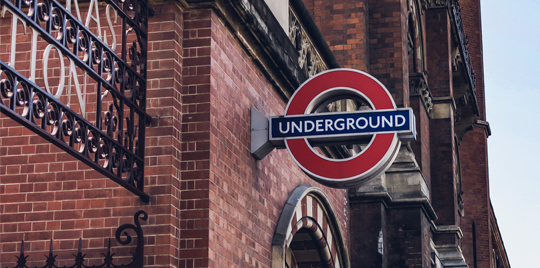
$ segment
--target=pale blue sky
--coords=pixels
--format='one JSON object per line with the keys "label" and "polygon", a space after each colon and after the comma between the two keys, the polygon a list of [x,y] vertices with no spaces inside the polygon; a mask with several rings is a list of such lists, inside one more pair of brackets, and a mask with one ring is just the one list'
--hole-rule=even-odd
{"label": "pale blue sky", "polygon": [[540,132],[539,106],[540,102],[540,14],[540,0],[522,0],[518,1],[484,0],[482,4],[482,10],[484,61],[487,119],[491,126],[492,134],[488,141],[491,199],[512,268],[529,267],[538,267],[537,254],[540,235],[536,228],[540,225],[539,203],[540,191],[540,182],[536,170],[540,165],[539,161],[540,143],[538,136]]}

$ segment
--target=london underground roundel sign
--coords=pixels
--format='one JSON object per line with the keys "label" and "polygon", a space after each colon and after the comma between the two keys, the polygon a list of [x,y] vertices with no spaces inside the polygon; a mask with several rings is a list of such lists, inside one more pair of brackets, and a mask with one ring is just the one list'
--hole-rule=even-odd
{"label": "london underground roundel sign", "polygon": [[[297,164],[313,179],[325,185],[337,188],[348,188],[360,185],[367,180],[382,174],[392,163],[396,156],[403,139],[415,139],[415,121],[412,109],[408,108],[397,109],[393,99],[387,89],[375,78],[361,71],[349,69],[335,69],[318,74],[301,85],[289,101],[284,116],[270,118],[269,127],[269,142],[278,143],[283,140],[286,147]],[[349,139],[372,134],[371,140],[361,152],[352,157],[344,159],[332,159],[317,153],[307,139],[316,139],[335,143],[340,140]],[[363,99],[371,106],[371,110],[333,113],[312,113],[316,107],[342,96],[352,96]]]}

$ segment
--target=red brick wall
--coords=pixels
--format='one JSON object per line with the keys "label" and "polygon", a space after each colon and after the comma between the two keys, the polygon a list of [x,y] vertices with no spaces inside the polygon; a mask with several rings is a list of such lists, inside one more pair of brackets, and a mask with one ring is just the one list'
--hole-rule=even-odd
{"label": "red brick wall", "polygon": [[[179,146],[179,123],[180,101],[175,89],[179,88],[181,63],[182,13],[174,4],[163,8],[157,7],[157,15],[150,20],[149,62],[147,101],[147,110],[154,118],[146,133],[146,192],[152,196],[148,205],[142,202],[134,195],[26,129],[4,116],[0,115],[0,213],[1,231],[0,264],[12,267],[16,260],[21,240],[25,239],[25,249],[29,259],[35,261],[32,265],[43,265],[45,251],[49,251],[49,239],[54,239],[53,247],[58,260],[68,259],[68,262],[60,262],[56,265],[71,265],[78,239],[82,238],[83,253],[88,253],[86,264],[101,264],[102,256],[98,253],[105,253],[107,238],[113,237],[117,227],[124,223],[133,223],[133,213],[143,208],[151,217],[144,223],[146,263],[148,267],[166,267],[177,266],[179,255],[178,249],[179,187]],[[2,60],[7,61],[9,25],[4,18],[1,22]],[[112,250],[126,263],[131,259],[130,251],[135,252],[133,245]],[[30,41],[21,34],[21,43]],[[113,238],[113,246],[118,245]],[[44,46],[37,46],[41,51]]]}
{"label": "red brick wall", "polygon": [[429,88],[434,98],[453,96],[452,85],[452,64],[450,58],[451,41],[450,34],[450,18],[446,9],[434,9],[425,11],[426,29],[426,41],[427,65]]}
{"label": "red brick wall", "polygon": [[[456,170],[455,156],[454,117],[444,118],[432,119],[429,123],[430,130],[431,176],[431,200],[438,217],[436,224],[441,225],[455,225],[458,221],[457,207]],[[452,88],[452,77],[450,45],[451,40],[450,27],[450,18],[446,9],[433,9],[425,11],[426,29],[426,41],[427,63],[428,78],[429,88],[434,98],[446,98],[453,97]],[[450,104],[434,104],[444,106]],[[441,109],[451,109],[449,106]]]}
{"label": "red brick wall", "polygon": [[429,267],[429,251],[425,251],[425,241],[427,233],[428,223],[421,208],[395,208],[387,210],[387,215],[386,224],[387,226],[385,235],[387,240],[385,252],[387,260],[387,267]]}
{"label": "red brick wall", "polygon": [[438,218],[435,222],[438,225],[455,225],[458,219],[457,208],[457,193],[455,175],[455,170],[456,164],[454,160],[455,148],[453,119],[434,119],[430,121],[431,163],[431,174],[432,178],[431,183],[431,201]]}
{"label": "red brick wall", "polygon": [[408,78],[407,31],[406,1],[396,0],[373,0],[351,1],[347,0],[333,1],[319,1],[305,0],[306,6],[314,18],[320,30],[341,67],[358,69],[369,72],[382,82],[390,91],[399,107],[409,106]]}
{"label": "red brick wall", "polygon": [[484,120],[486,119],[485,112],[485,102],[483,64],[482,35],[481,26],[480,1],[474,0],[464,0],[460,1],[461,9],[461,15],[464,26],[464,30],[467,37],[470,60],[476,77],[476,95],[480,112],[480,119]]}
{"label": "red brick wall", "polygon": [[183,69],[181,73],[183,84],[179,93],[183,104],[180,116],[182,121],[180,133],[182,141],[181,154],[181,200],[180,205],[181,209],[180,216],[180,267],[208,267],[209,259],[208,247],[211,242],[209,235],[209,207],[210,203],[209,180],[210,133],[208,124],[210,117],[210,34],[211,22],[209,18],[211,11],[207,10],[196,10],[184,13],[183,46],[184,59]]}
{"label": "red brick wall", "polygon": [[[474,251],[476,254],[478,267],[490,267],[491,259],[491,232],[489,222],[489,182],[487,178],[487,144],[486,135],[483,129],[476,128],[466,133],[461,144],[460,152],[462,173],[464,210],[465,215],[462,219],[461,226],[464,236],[462,240],[462,249],[470,268],[474,266]],[[473,247],[473,238],[472,227],[473,221],[476,227],[476,248]]]}
{"label": "red brick wall", "polygon": [[156,217],[156,223],[149,221],[147,229],[163,234],[155,240],[163,246],[158,250],[148,252],[148,264],[165,267],[178,267],[178,260],[181,256],[179,240],[181,235],[178,224],[181,217],[181,205],[179,201],[183,189],[181,182],[183,166],[181,166],[183,142],[181,135],[181,129],[183,101],[180,96],[179,92],[183,83],[181,73],[184,64],[182,46],[184,19],[181,9],[175,4],[153,5],[156,15],[150,19],[149,28],[149,59],[147,111],[152,117],[152,125],[147,128],[146,137],[145,159],[148,168],[145,172],[145,180],[148,184],[149,193],[152,197],[150,203],[141,208],[149,210],[149,214]]}
{"label": "red brick wall", "polygon": [[[385,267],[383,264],[384,258],[378,251],[378,246],[379,232],[382,231],[386,232],[386,215],[387,211],[384,204],[381,202],[367,202],[365,203],[355,203],[351,204],[351,226],[350,249],[351,267],[355,267],[359,268],[364,267]],[[384,246],[388,246],[387,241],[384,241]],[[389,236],[385,234],[387,238]]]}
{"label": "red brick wall", "polygon": [[353,1],[349,0],[329,1],[320,1],[306,0],[304,2],[307,7],[336,58],[341,68],[351,68],[365,71],[369,70],[368,60],[369,62],[368,45],[367,0]]}
{"label": "red brick wall", "polygon": [[431,161],[430,157],[431,153],[430,142],[430,121],[429,116],[426,111],[425,107],[420,98],[423,98],[420,96],[413,96],[410,100],[411,108],[412,106],[416,119],[417,136],[415,142],[411,142],[411,146],[415,155],[415,158],[420,167],[422,171],[422,174],[427,184],[428,188],[431,188]]}
{"label": "red brick wall", "polygon": [[[23,238],[29,259],[42,261],[50,238],[54,239],[54,250],[60,255],[58,259],[70,259],[79,237],[83,240],[83,251],[92,259],[90,264],[99,264],[106,247],[106,242],[120,224],[133,222],[132,216],[139,209],[145,209],[151,217],[144,224],[146,267],[197,267],[218,266],[223,267],[252,266],[269,267],[271,263],[271,241],[276,223],[288,194],[300,183],[308,183],[324,188],[336,210],[346,238],[348,233],[348,205],[345,190],[330,189],[314,183],[298,168],[284,150],[274,151],[262,161],[255,161],[249,152],[250,130],[249,108],[256,107],[268,116],[282,114],[286,104],[215,13],[210,10],[190,10],[185,12],[175,5],[154,5],[156,15],[150,19],[147,109],[153,120],[146,130],[145,191],[152,196],[148,204],[141,202],[139,198],[4,116],[0,116],[0,243],[0,262],[4,267],[13,264]],[[9,24],[2,20],[0,26],[1,39],[0,58],[7,61]],[[114,251],[130,260],[129,247],[122,246]]]}
{"label": "red brick wall", "polygon": [[[475,128],[474,130],[466,133],[461,144],[460,150],[462,167],[463,185],[464,193],[463,195],[465,215],[462,221],[462,229],[464,233],[464,237],[462,247],[464,254],[470,267],[474,267],[473,258],[474,251],[476,251],[477,263],[477,267],[491,267],[491,257],[492,239],[488,213],[490,206],[489,181],[487,151],[487,137],[485,131],[480,128]],[[482,35],[481,30],[480,1],[464,0],[459,2],[462,6],[461,11],[465,32],[467,36],[470,59],[476,78],[476,95],[479,107],[480,114],[479,119],[485,120],[485,96],[484,91],[483,68]],[[473,221],[476,226],[476,248],[473,247],[472,228]]]}
{"label": "red brick wall", "polygon": [[270,242],[281,210],[290,192],[300,183],[308,183],[322,188],[328,195],[336,211],[346,239],[348,226],[348,205],[345,191],[324,187],[307,178],[299,169],[285,150],[274,151],[261,161],[255,161],[249,152],[250,126],[250,108],[255,107],[268,116],[282,114],[286,104],[276,92],[216,15],[212,13],[211,53],[210,136],[210,174],[209,178],[210,196],[210,259],[217,266],[229,267],[244,266],[270,266],[271,254]]}

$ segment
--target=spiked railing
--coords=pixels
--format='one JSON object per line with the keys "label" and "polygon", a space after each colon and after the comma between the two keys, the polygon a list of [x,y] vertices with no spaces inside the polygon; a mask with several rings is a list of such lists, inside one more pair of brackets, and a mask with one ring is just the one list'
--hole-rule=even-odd
{"label": "spiked railing", "polygon": [[[113,264],[115,253],[111,253],[111,243],[109,238],[107,250],[107,254],[101,253],[103,256],[103,263],[100,265],[90,265],[88,266],[84,264],[86,254],[82,254],[82,239],[79,239],[77,255],[73,254],[75,258],[73,266],[56,266],[56,257],[59,255],[55,255],[53,251],[53,241],[51,238],[50,243],[49,253],[46,257],[45,266],[35,266],[35,268],[100,268],[105,267],[128,268],[143,268],[144,246],[144,241],[143,232],[138,219],[147,220],[148,215],[145,211],[139,210],[134,216],[134,221],[135,225],[131,224],[125,224],[120,226],[116,231],[116,239],[120,244],[125,245],[129,244],[131,241],[131,236],[124,230],[131,229],[135,231],[137,235],[137,246],[131,262],[128,264],[117,265]],[[21,243],[21,247],[19,256],[15,256],[17,259],[16,265],[12,268],[30,268],[27,264],[28,255],[25,256],[24,239]],[[122,231],[125,236],[125,239],[121,239]]]}

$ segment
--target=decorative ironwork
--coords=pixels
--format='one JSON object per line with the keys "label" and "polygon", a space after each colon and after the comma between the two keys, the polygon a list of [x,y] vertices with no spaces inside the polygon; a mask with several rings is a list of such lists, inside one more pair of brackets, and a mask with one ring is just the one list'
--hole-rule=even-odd
{"label": "decorative ironwork", "polygon": [[329,69],[325,63],[317,50],[310,39],[293,10],[289,8],[289,38],[297,50],[299,54],[298,60],[298,64],[300,67],[309,78],[320,72]]}
{"label": "decorative ironwork", "polygon": [[[53,47],[57,51],[63,67],[63,56],[70,61],[70,74],[78,75],[74,70],[76,66],[95,81],[96,86],[94,124],[85,118],[84,109],[85,103],[81,105],[82,115],[74,111],[58,99],[64,84],[61,80],[57,95],[50,94],[46,78],[45,90],[35,83],[35,62],[32,62],[32,76],[28,79],[12,68],[16,62],[13,56],[9,65],[0,61],[0,111],[104,175],[141,197],[147,203],[150,197],[144,193],[144,153],[145,125],[151,118],[146,114],[147,30],[149,8],[146,0],[104,0],[107,4],[107,16],[112,8],[120,17],[122,28],[121,35],[121,52],[119,56],[114,50],[116,37],[113,33],[113,43],[111,47],[87,27],[89,19],[99,22],[99,18],[92,17],[91,8],[85,25],[69,11],[71,1],[67,1],[68,10],[55,0],[0,0],[0,6],[12,13],[14,26],[19,21],[31,28],[33,33],[32,54],[36,54],[37,34],[50,45],[44,50],[44,76],[47,72],[46,57]],[[91,0],[90,7],[94,5],[97,10],[97,0]],[[15,44],[10,54],[14,55]]]}
{"label": "decorative ironwork", "polygon": [[[137,246],[131,262],[128,264],[117,265],[113,264],[115,253],[111,253],[111,247],[110,238],[109,240],[106,254],[101,253],[103,256],[103,263],[100,265],[94,265],[88,266],[84,264],[86,254],[82,254],[82,239],[79,239],[78,250],[76,255],[72,255],[75,257],[74,264],[70,266],[63,266],[63,268],[98,268],[105,267],[128,268],[143,268],[144,246],[144,240],[143,231],[138,219],[147,220],[149,215],[143,210],[139,210],[134,216],[134,221],[135,225],[131,224],[125,224],[120,226],[116,231],[116,240],[123,245],[128,245],[132,239],[130,235],[125,230],[130,229],[134,230],[137,236]],[[17,264],[12,268],[29,268],[27,259],[29,256],[25,254],[24,241],[21,241],[21,247],[19,256],[15,256],[17,259]],[[57,268],[56,261],[57,263],[56,257],[59,255],[55,255],[53,251],[53,241],[51,238],[50,243],[50,247],[48,256],[46,256],[45,265],[39,268]],[[122,233],[125,235],[125,239],[122,239]]]}

